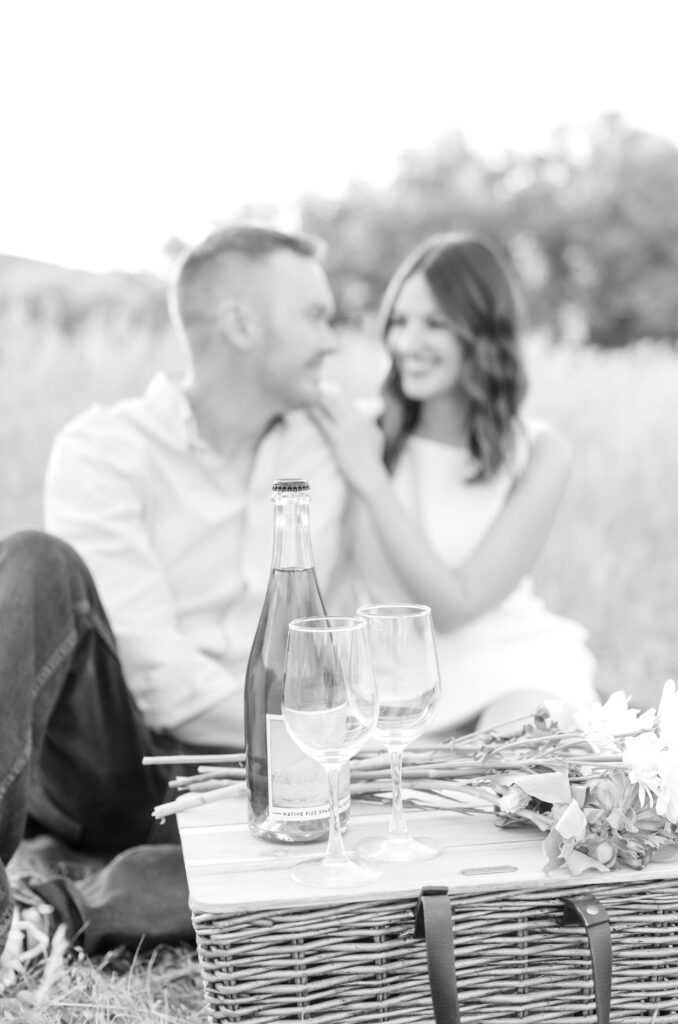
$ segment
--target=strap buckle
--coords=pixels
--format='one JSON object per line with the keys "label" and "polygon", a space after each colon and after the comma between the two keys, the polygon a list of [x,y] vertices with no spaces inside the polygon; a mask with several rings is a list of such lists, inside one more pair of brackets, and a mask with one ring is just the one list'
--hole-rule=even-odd
{"label": "strap buckle", "polygon": [[447,887],[435,886],[425,886],[421,890],[414,912],[415,919],[414,930],[414,939],[425,939],[425,921],[424,904],[423,902],[426,897],[449,897],[449,890]]}

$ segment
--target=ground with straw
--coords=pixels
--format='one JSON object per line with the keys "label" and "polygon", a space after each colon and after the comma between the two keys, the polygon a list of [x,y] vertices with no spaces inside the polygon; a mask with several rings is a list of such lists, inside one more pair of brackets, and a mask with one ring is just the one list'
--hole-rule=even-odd
{"label": "ground with straw", "polygon": [[0,1024],[204,1024],[207,1020],[199,969],[194,951],[187,948],[159,947],[151,953],[134,956],[121,949],[91,961],[83,957],[72,957],[65,962],[59,956],[45,964],[38,964],[0,998]]}

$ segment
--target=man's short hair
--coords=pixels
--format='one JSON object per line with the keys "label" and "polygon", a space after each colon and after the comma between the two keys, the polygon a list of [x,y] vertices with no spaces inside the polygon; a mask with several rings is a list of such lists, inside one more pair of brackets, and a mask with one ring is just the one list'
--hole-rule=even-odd
{"label": "man's short hair", "polygon": [[201,264],[226,254],[234,254],[254,262],[261,260],[280,250],[289,250],[299,255],[313,257],[319,257],[318,244],[311,238],[303,235],[287,233],[269,227],[250,225],[232,225],[214,231],[202,241],[188,250],[180,260],[179,264],[178,277],[194,272]]}
{"label": "man's short hair", "polygon": [[303,257],[320,259],[322,254],[319,242],[309,236],[284,232],[273,228],[246,224],[236,224],[217,229],[196,245],[191,247],[179,258],[169,293],[170,315],[176,326],[188,327],[190,321],[201,319],[207,311],[201,301],[190,300],[203,286],[208,292],[217,273],[224,283],[230,274],[235,281],[236,274],[249,264],[263,263],[267,258],[279,251],[288,251]]}

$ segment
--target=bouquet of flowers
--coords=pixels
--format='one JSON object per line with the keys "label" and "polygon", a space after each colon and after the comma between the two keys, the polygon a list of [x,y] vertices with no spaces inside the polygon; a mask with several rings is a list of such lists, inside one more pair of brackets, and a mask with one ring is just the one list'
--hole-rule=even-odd
{"label": "bouquet of flowers", "polygon": [[[629,698],[619,691],[583,712],[554,701],[539,706],[532,720],[472,733],[429,748],[410,748],[403,757],[402,782],[411,804],[445,806],[466,813],[493,812],[500,827],[531,823],[544,832],[545,872],[564,867],[575,876],[586,870],[608,871],[617,867],[643,868],[651,859],[678,853],[678,695],[674,681],[665,683],[658,709],[642,712],[628,706]],[[158,819],[204,802],[244,793],[244,753],[211,757],[145,758],[146,763],[175,760],[203,762],[196,775],[176,778],[170,785],[183,792],[175,801],[155,808]],[[388,755],[366,751],[351,759],[351,794],[358,799],[390,800],[391,787]]]}
{"label": "bouquet of flowers", "polygon": [[[628,706],[628,696],[615,691],[604,703],[579,712],[559,702],[548,702],[539,706],[533,720],[512,734],[500,728],[474,733],[426,750],[411,750],[406,756],[402,779],[413,803],[430,803],[432,796],[457,810],[470,810],[469,795],[474,799],[476,814],[478,800],[495,813],[502,828],[529,821],[544,832],[545,872],[564,866],[574,875],[590,869],[605,871],[621,866],[641,868],[661,852],[675,854],[678,847],[678,694],[673,680],[666,682],[658,710],[639,711]],[[360,755],[352,761],[352,791],[355,796],[374,797],[388,789],[387,761],[373,755]]]}

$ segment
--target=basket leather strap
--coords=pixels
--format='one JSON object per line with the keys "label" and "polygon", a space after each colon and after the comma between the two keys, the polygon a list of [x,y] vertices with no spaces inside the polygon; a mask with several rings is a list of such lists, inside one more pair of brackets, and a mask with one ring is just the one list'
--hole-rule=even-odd
{"label": "basket leather strap", "polygon": [[431,995],[436,1024],[460,1024],[459,1008],[456,979],[452,916],[448,889],[443,887],[423,887],[415,911],[415,921],[414,934],[415,939],[425,938]]}
{"label": "basket leather strap", "polygon": [[568,924],[578,919],[585,927],[591,956],[592,972],[597,1020],[598,1024],[609,1024],[610,1014],[612,974],[612,954],[609,916],[600,902],[595,897],[583,895],[561,898],[565,908],[564,924]]}
{"label": "basket leather strap", "polygon": [[[460,1016],[456,977],[452,915],[448,889],[443,887],[423,887],[415,911],[414,939],[425,938],[432,1002],[436,1024],[460,1024]],[[563,923],[581,922],[586,930],[591,957],[597,1024],[609,1024],[611,996],[612,957],[609,918],[604,908],[594,896],[579,895],[561,898],[565,908]]]}

